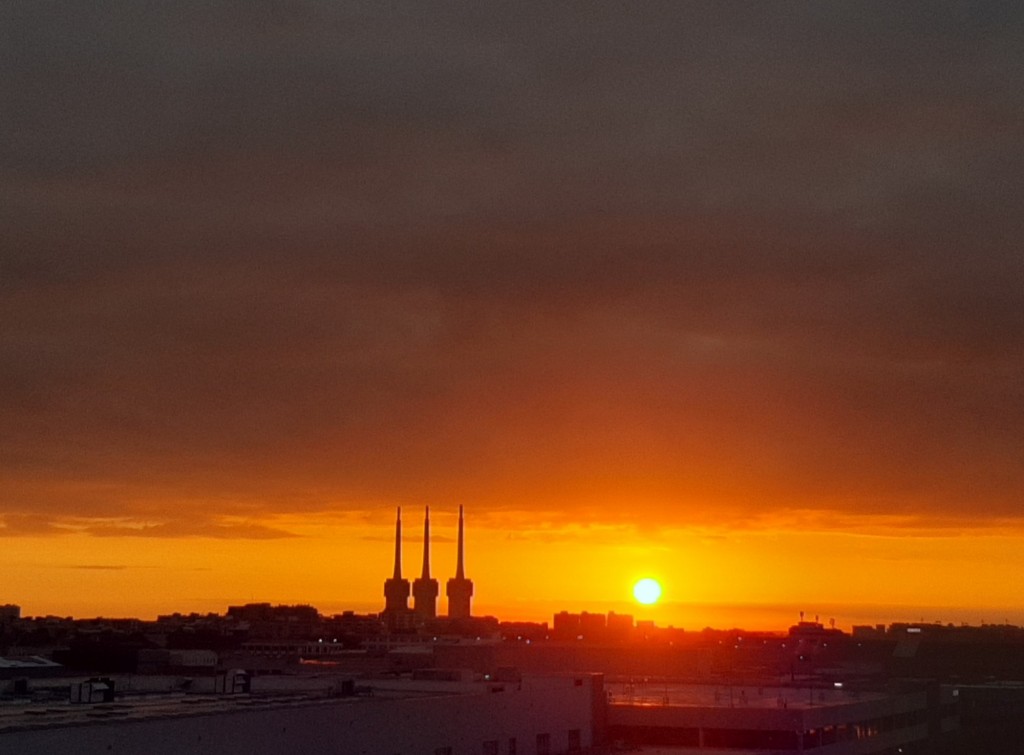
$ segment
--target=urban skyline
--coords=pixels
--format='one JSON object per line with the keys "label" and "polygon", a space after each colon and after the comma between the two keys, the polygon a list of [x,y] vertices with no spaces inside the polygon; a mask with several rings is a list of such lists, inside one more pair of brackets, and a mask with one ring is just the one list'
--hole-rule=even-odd
{"label": "urban skyline", "polygon": [[[485,617],[491,620],[546,624],[554,617],[553,627],[557,627],[559,618],[567,615],[601,617],[605,614],[644,623],[663,628],[737,630],[781,633],[794,622],[798,613],[801,624],[812,615],[814,623],[836,627],[838,614],[841,627],[913,624],[925,626],[1017,626],[1008,617],[1017,613],[1006,609],[989,612],[995,619],[960,613],[949,607],[893,606],[865,611],[864,606],[818,605],[814,613],[797,606],[690,606],[681,613],[659,610],[660,595],[649,601],[635,595],[632,603],[599,601],[588,605],[575,599],[555,607],[549,606],[546,615],[537,607],[529,614],[498,615],[471,611],[473,582],[465,577],[465,541],[464,506],[458,507],[455,571],[446,586],[447,609],[443,614],[438,611],[439,582],[431,576],[431,549],[430,506],[423,511],[421,575],[411,582],[402,576],[403,535],[401,506],[397,508],[394,526],[392,571],[383,583],[383,600],[377,605],[329,601],[325,604],[309,600],[295,600],[294,604],[318,609],[326,605],[324,616],[362,610],[369,616],[379,616],[385,631],[400,633],[422,631],[430,625],[436,631],[451,621]],[[202,610],[186,606],[174,607],[164,606],[158,614],[217,614],[222,606],[207,606]],[[115,613],[105,615],[110,619],[121,618],[151,620],[156,616]],[[663,618],[687,614],[692,618],[689,624]],[[273,603],[251,597],[249,604],[269,606]],[[87,620],[101,615],[86,612],[73,617]],[[51,615],[64,616],[64,612],[37,612],[36,618]],[[9,604],[5,608],[20,611],[20,606]],[[638,581],[653,581],[649,576]],[[702,617],[702,622],[691,617]]]}

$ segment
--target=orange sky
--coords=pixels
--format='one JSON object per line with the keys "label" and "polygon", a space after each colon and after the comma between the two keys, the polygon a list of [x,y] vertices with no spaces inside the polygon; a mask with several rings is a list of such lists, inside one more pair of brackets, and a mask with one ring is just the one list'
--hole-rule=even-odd
{"label": "orange sky", "polygon": [[[736,529],[705,527],[641,530],[625,524],[585,525],[526,520],[524,514],[474,516],[468,509],[467,570],[475,585],[474,611],[511,619],[548,621],[557,610],[615,611],[690,629],[738,626],[748,629],[781,629],[796,620],[800,609],[848,629],[854,623],[920,620],[949,622],[1024,621],[1013,577],[1024,564],[1021,532],[922,531],[893,534],[884,522],[860,522],[838,532],[811,527]],[[387,515],[279,517],[268,525],[293,535],[274,539],[147,538],[69,534],[7,538],[2,557],[6,600],[21,604],[26,614],[144,616],[180,611],[223,612],[227,605],[253,601],[312,603],[325,612],[382,610],[383,579],[391,574],[392,523]],[[442,582],[454,574],[455,513],[441,507],[433,511],[432,575]],[[404,576],[418,576],[421,558],[421,511],[405,513]],[[632,584],[644,575],[658,578],[666,590],[660,605],[644,608],[631,599]]]}
{"label": "orange sky", "polygon": [[[648,574],[664,581],[665,601],[647,612],[660,623],[783,626],[803,611],[852,620],[1019,620],[1024,514],[1024,183],[1022,5],[986,0],[960,8],[758,7],[656,3],[643,8],[430,9],[411,2],[361,10],[342,4],[189,4],[185,12],[118,2],[54,12],[45,4],[24,4],[2,18],[0,128],[0,398],[0,602],[19,602],[27,613],[145,615],[254,601],[309,602],[326,611],[380,609],[394,507],[408,513],[407,572],[418,564],[420,507],[434,507],[438,537],[452,538],[457,505],[466,505],[477,611],[544,621],[557,609],[628,610],[631,581]],[[434,569],[441,580],[451,573],[451,544],[438,539]]]}

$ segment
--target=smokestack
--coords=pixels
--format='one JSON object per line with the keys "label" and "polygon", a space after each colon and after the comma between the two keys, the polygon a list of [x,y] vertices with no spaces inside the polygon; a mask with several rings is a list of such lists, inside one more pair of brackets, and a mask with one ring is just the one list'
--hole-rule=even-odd
{"label": "smokestack", "polygon": [[461,580],[465,580],[464,565],[464,526],[463,507],[461,504],[459,508],[458,533],[458,543],[457,560],[456,579]]}
{"label": "smokestack", "polygon": [[401,508],[398,506],[396,524],[395,547],[394,569],[393,578],[396,580],[401,580]]}
{"label": "smokestack", "polygon": [[408,599],[410,592],[410,582],[401,578],[401,508],[398,506],[396,520],[394,566],[393,577],[385,580],[384,590],[385,598],[385,606],[384,615],[391,630],[398,628],[406,620],[402,617],[408,610]]}
{"label": "smokestack", "polygon": [[425,509],[422,575],[414,581],[412,588],[414,600],[414,610],[420,623],[424,623],[436,617],[436,607],[439,590],[438,582],[430,577],[429,554],[429,505]]}
{"label": "smokestack", "polygon": [[473,582],[465,578],[464,555],[464,520],[463,507],[459,506],[457,567],[456,576],[447,582],[446,591],[449,607],[448,615],[453,619],[471,618],[471,600],[473,593]]}
{"label": "smokestack", "polygon": [[429,506],[427,506],[425,511],[424,532],[423,559],[421,579],[426,580],[430,580],[429,551]]}

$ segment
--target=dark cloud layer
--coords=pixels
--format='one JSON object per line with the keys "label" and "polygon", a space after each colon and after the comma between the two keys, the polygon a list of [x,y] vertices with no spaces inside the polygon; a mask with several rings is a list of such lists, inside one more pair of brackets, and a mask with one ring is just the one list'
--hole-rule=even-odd
{"label": "dark cloud layer", "polygon": [[[1024,12],[1017,3],[737,3],[610,5],[345,4],[257,2],[8,2],[0,10],[0,505],[37,529],[56,517],[139,517],[174,535],[181,515],[235,516],[457,498],[500,507],[606,511],[626,499],[683,521],[724,512],[814,508],[1003,520],[1019,515],[1024,485],[1024,93]],[[250,536],[278,536],[253,524]]]}

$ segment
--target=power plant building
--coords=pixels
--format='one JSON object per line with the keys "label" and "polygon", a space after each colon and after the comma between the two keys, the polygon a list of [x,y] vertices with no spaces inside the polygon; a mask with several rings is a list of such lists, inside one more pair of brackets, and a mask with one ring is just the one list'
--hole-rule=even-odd
{"label": "power plant building", "polygon": [[[422,574],[411,584],[402,577],[401,568],[402,527],[401,522],[401,508],[397,512],[395,535],[394,566],[392,576],[384,581],[385,606],[381,616],[390,631],[407,631],[424,625],[437,619],[437,601],[439,593],[439,583],[430,574],[430,529],[429,508],[427,506],[424,521]],[[459,620],[471,618],[471,601],[473,593],[473,582],[465,577],[465,562],[464,511],[462,505],[459,508],[456,575],[446,583],[446,595],[448,599],[448,619]],[[410,594],[414,597],[412,610],[408,604]]]}

